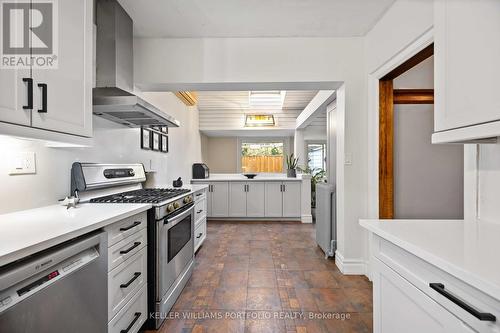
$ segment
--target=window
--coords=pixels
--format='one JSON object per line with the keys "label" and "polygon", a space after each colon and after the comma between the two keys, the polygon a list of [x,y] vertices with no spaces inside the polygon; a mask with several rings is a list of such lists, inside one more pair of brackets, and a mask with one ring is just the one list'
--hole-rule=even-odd
{"label": "window", "polygon": [[311,170],[317,169],[321,169],[326,170],[326,145],[322,143],[312,143],[307,145],[308,159],[308,165]]}
{"label": "window", "polygon": [[245,173],[282,173],[284,169],[283,165],[284,163],[284,154],[285,146],[283,141],[279,140],[262,141],[256,140],[258,142],[246,141],[242,141],[240,146],[241,150],[241,170]]}

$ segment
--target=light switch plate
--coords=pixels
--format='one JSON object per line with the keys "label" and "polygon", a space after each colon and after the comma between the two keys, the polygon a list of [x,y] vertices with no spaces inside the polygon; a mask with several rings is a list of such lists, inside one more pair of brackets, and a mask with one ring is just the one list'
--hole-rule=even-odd
{"label": "light switch plate", "polygon": [[11,159],[11,166],[9,174],[11,175],[30,174],[36,174],[36,156],[34,152],[20,152],[12,154]]}
{"label": "light switch plate", "polygon": [[345,153],[345,165],[352,165],[352,154],[350,153]]}

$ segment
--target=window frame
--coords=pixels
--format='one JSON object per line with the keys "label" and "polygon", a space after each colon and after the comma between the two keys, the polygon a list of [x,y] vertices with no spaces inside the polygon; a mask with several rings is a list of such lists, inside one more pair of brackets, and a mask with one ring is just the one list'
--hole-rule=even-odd
{"label": "window frame", "polygon": [[[283,151],[284,155],[283,162],[283,171],[281,174],[284,174],[286,171],[286,156],[290,154],[290,137],[283,137],[238,137],[237,144],[237,169],[239,173],[243,173],[242,169],[241,158],[241,151],[243,143],[266,143],[275,142],[283,144]],[[256,173],[260,175],[271,174],[278,174],[280,173],[261,173]]]}
{"label": "window frame", "polygon": [[[309,158],[309,145],[323,145],[324,147],[323,151],[324,155],[323,163],[324,165],[324,170],[327,172],[328,165],[327,160],[327,144],[326,140],[306,140],[305,145],[305,150],[307,158]],[[309,161],[307,161],[307,166],[309,166]]]}

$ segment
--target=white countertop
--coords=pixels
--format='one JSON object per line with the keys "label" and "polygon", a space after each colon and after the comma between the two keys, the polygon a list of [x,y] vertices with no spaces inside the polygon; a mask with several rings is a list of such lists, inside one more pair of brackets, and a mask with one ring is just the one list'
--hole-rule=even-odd
{"label": "white countertop", "polygon": [[298,174],[296,178],[289,178],[285,175],[287,174],[271,175],[264,174],[260,175],[259,174],[253,179],[249,179],[242,174],[212,174],[209,178],[203,179],[192,179],[191,183],[202,182],[225,181],[300,181],[310,178],[310,175],[306,175]]}
{"label": "white countertop", "polygon": [[55,205],[0,215],[0,266],[1,266],[24,257],[58,244],[113,223],[130,216],[147,210],[153,206],[149,204],[111,204],[83,203],[74,208],[66,209],[66,206]]}
{"label": "white countertop", "polygon": [[360,225],[377,235],[387,240],[469,284],[500,301],[500,268],[498,256],[500,252],[500,224],[495,224],[483,222],[455,220],[360,220]]}

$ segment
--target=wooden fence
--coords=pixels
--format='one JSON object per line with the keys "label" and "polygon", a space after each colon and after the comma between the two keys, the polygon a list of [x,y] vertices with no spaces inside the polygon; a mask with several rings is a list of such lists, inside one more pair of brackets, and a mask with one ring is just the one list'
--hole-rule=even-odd
{"label": "wooden fence", "polygon": [[279,173],[283,172],[283,156],[243,156],[241,162],[243,172],[254,172],[258,173],[260,172]]}

